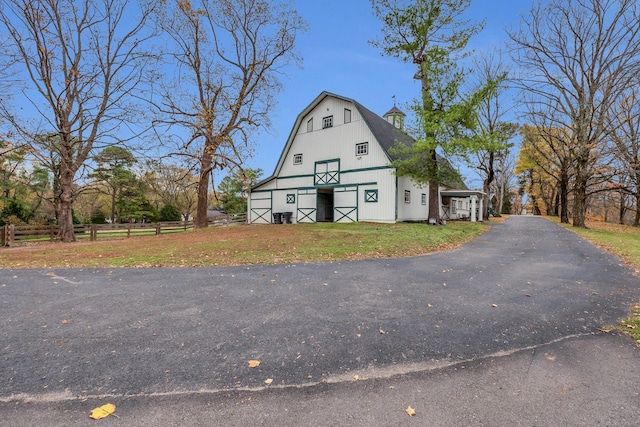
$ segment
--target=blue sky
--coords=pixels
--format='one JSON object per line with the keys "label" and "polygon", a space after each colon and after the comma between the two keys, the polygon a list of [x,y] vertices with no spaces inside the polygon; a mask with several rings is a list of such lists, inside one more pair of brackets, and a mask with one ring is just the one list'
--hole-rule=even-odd
{"label": "blue sky", "polygon": [[[254,157],[246,163],[248,167],[262,169],[265,177],[271,175],[298,114],[324,90],[354,99],[375,113],[382,115],[392,107],[394,95],[398,107],[409,112],[405,106],[419,95],[419,83],[413,80],[414,68],[411,64],[405,64],[394,58],[381,56],[380,50],[367,43],[379,34],[381,23],[373,16],[370,0],[325,0],[321,2],[308,0],[294,0],[299,14],[309,23],[309,30],[300,36],[297,47],[303,61],[303,69],[291,68],[287,76],[282,78],[283,89],[278,102],[271,115],[272,127],[270,131],[261,133],[256,142]],[[504,44],[506,40],[505,28],[518,27],[521,15],[526,15],[531,5],[530,0],[473,0],[468,12],[470,18],[478,20],[486,19],[485,30],[471,41],[469,47],[478,52]],[[470,187],[481,187],[481,182],[470,172],[464,172]]]}

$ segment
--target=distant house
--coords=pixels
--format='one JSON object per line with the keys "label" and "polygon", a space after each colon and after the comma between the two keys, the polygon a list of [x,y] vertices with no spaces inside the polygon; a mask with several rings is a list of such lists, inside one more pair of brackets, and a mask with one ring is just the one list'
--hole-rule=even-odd
{"label": "distant house", "polygon": [[[403,131],[405,114],[395,106],[381,118],[354,100],[327,92],[323,92],[299,114],[276,166],[273,175],[252,187],[248,200],[248,221],[253,224],[270,223],[279,220],[281,212],[296,223],[371,221],[387,223],[428,220],[428,188],[419,185],[408,177],[397,176],[389,163],[394,159],[389,150],[398,140],[410,145],[414,141]],[[459,188],[449,188],[442,186],[440,190],[440,214],[442,219],[476,218],[481,209],[482,192]]]}

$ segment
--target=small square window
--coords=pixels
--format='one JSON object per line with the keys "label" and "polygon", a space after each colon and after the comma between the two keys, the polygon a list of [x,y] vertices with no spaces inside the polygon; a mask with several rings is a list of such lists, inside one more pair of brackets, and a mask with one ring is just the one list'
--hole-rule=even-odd
{"label": "small square window", "polygon": [[332,127],[333,125],[333,116],[328,116],[323,118],[323,123],[322,125],[323,129]]}
{"label": "small square window", "polygon": [[346,124],[351,122],[351,110],[346,108],[344,110],[344,123]]}
{"label": "small square window", "polygon": [[360,143],[356,144],[356,156],[368,155],[368,142],[363,142],[365,143]]}
{"label": "small square window", "polygon": [[293,163],[294,165],[298,165],[302,164],[303,156],[302,154],[294,154],[293,159]]}
{"label": "small square window", "polygon": [[422,205],[426,205],[427,199],[427,195],[424,193],[422,193],[421,196],[421,203]]}
{"label": "small square window", "polygon": [[411,192],[409,190],[405,190],[404,193],[404,202],[408,204],[411,203]]}
{"label": "small square window", "polygon": [[376,189],[372,190],[365,190],[364,196],[365,198],[365,202],[368,203],[377,203],[378,201],[378,191],[379,190]]}
{"label": "small square window", "polygon": [[312,118],[307,121],[307,132],[312,132],[313,130],[313,118]]}
{"label": "small square window", "polygon": [[295,194],[287,194],[286,197],[286,202],[287,204],[291,204],[295,203]]}

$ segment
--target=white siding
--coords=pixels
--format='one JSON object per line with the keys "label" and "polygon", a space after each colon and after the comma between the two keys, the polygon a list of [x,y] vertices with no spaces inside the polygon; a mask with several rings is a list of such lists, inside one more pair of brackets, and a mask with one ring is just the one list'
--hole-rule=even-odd
{"label": "white siding", "polygon": [[[398,211],[398,221],[420,221],[428,219],[428,186],[420,187],[408,177],[398,177],[398,191],[397,195]],[[410,191],[410,203],[405,203],[405,191]],[[422,193],[427,195],[426,205],[422,205],[421,197]]]}
{"label": "white siding", "polygon": [[[358,213],[359,221],[384,222],[395,222],[396,218],[396,177],[391,169],[361,172],[357,174],[348,174],[350,179],[358,180],[362,183],[366,183],[370,182],[375,184],[360,185],[358,195]],[[367,190],[376,191],[377,195],[377,202],[366,202],[365,197]]]}
{"label": "white siding", "polygon": [[[387,165],[388,161],[386,154],[374,138],[373,135],[353,104],[334,98],[326,98],[307,115],[303,117],[290,147],[283,160],[283,164],[279,177],[308,176],[307,185],[313,185],[313,178],[315,162],[339,158],[341,171],[372,168]],[[356,143],[368,142],[368,155],[356,156]],[[322,130],[322,118],[333,114],[333,127]],[[351,110],[351,123],[343,124],[345,107]],[[294,154],[302,154],[302,164],[294,165]],[[307,121],[313,117],[314,128],[312,132],[307,132]]]}

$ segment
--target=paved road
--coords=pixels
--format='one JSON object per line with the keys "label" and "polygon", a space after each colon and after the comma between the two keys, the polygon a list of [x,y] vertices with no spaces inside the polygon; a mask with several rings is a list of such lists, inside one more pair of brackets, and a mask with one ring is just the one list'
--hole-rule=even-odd
{"label": "paved road", "polygon": [[[599,331],[627,314],[631,304],[640,300],[640,280],[616,258],[604,253],[565,230],[539,217],[512,217],[458,250],[407,259],[273,266],[185,269],[73,269],[0,271],[0,412],[0,425],[37,425],[41,419],[52,425],[86,425],[89,409],[108,400],[118,405],[121,419],[108,422],[120,425],[405,425],[554,425],[640,425],[640,395],[637,390],[639,353],[628,339]],[[404,414],[405,405],[418,406],[418,415],[411,418]],[[247,368],[248,360],[260,360],[260,367]]]}

